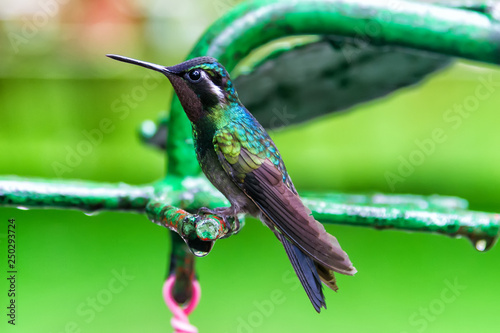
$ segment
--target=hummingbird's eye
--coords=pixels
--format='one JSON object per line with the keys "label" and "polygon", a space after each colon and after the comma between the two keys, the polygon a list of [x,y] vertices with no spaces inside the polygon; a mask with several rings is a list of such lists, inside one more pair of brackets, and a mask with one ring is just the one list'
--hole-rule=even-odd
{"label": "hummingbird's eye", "polygon": [[189,79],[194,82],[196,82],[200,80],[201,76],[201,72],[199,70],[195,69],[193,70],[191,70],[188,74]]}

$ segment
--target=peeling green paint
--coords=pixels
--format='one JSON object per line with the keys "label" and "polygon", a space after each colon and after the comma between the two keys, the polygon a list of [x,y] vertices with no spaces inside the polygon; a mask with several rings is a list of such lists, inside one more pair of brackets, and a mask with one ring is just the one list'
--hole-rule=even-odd
{"label": "peeling green paint", "polygon": [[154,187],[149,185],[139,186],[133,186],[122,183],[113,184],[84,181],[56,180],[49,180],[32,178],[28,179],[14,176],[2,176],[0,179],[0,205],[33,208],[61,208],[80,209],[89,214],[97,212],[101,210],[124,210],[129,211],[144,212],[147,204],[154,192]]}

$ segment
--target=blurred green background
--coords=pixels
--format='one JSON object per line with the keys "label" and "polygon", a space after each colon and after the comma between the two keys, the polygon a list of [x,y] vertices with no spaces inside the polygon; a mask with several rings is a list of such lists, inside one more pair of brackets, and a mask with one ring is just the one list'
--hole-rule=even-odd
{"label": "blurred green background", "polygon": [[[163,177],[166,162],[162,153],[139,142],[136,131],[143,120],[156,118],[159,112],[167,109],[173,92],[169,84],[161,75],[108,60],[103,54],[116,53],[167,65],[180,63],[208,24],[235,5],[236,1],[96,1],[5,1],[0,4],[0,174],[33,177],[80,179],[138,184],[150,182]],[[500,251],[495,247],[488,253],[476,252],[468,241],[427,234],[381,231],[343,226],[327,226],[327,230],[336,235],[360,272],[354,277],[339,276],[339,293],[326,290],[328,310],[316,315],[294,274],[281,246],[263,224],[251,219],[239,235],[218,242],[210,256],[197,260],[197,269],[202,287],[202,301],[190,320],[203,332],[416,332],[465,332],[495,329],[498,325],[499,267]],[[445,120],[447,112],[473,96],[482,79],[500,82],[499,68],[471,62],[459,62],[418,85],[376,102],[356,107],[353,112],[328,117],[272,134],[298,190],[357,192],[361,191],[453,195],[469,199],[472,209],[499,212],[500,189],[498,117],[500,90],[497,83],[489,97],[481,102],[457,126]],[[90,217],[76,211],[0,209],[1,276],[5,277],[7,218],[17,219],[17,315],[15,328],[7,324],[7,279],[0,283],[1,330],[8,332],[170,332],[170,314],[160,297],[170,242],[167,231],[149,222],[145,216],[121,213],[104,213]],[[396,173],[402,160],[418,149],[415,141],[429,139],[436,128],[442,128],[446,137],[414,172],[392,188],[386,181],[386,172]],[[54,163],[65,164],[68,153],[107,117],[114,128],[80,160],[63,173],[55,171]],[[162,81],[124,110],[123,94],[131,94],[137,85],[143,85],[146,74]]]}

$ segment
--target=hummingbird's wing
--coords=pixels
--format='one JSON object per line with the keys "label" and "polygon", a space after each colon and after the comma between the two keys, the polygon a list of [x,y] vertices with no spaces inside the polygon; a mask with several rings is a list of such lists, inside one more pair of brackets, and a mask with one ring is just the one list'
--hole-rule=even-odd
{"label": "hummingbird's wing", "polygon": [[[322,307],[326,308],[325,300],[322,288],[321,279],[318,272],[316,264],[313,259],[305,254],[296,246],[286,239],[283,235],[278,232],[274,232],[283,245],[290,261],[299,279],[315,310],[319,313]],[[337,290],[335,283],[333,288],[329,285],[333,290]]]}
{"label": "hummingbird's wing", "polygon": [[356,271],[345,252],[341,248],[336,238],[327,233],[323,225],[314,219],[310,210],[303,204],[294,187],[279,154],[273,142],[262,127],[255,122],[249,126],[234,123],[218,131],[214,137],[214,147],[218,155],[221,165],[233,181],[256,205],[283,236],[316,262],[331,270],[344,274],[353,275]]}

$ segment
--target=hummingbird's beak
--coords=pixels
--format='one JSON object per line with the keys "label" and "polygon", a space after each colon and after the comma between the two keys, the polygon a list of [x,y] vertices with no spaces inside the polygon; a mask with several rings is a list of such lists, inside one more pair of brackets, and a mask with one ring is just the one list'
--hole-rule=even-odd
{"label": "hummingbird's beak", "polygon": [[130,58],[118,55],[111,54],[107,54],[106,56],[115,60],[116,60],[136,65],[150,69],[160,72],[166,75],[170,74],[174,74],[174,73],[170,71],[167,67],[151,63]]}

